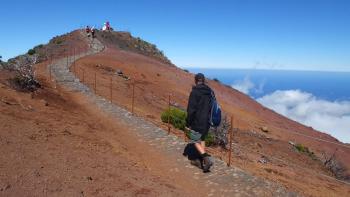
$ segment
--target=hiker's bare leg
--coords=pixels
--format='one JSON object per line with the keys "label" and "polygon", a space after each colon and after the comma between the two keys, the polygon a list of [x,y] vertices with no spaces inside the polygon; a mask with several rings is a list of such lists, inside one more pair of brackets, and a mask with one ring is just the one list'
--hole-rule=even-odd
{"label": "hiker's bare leg", "polygon": [[205,147],[206,149],[205,142],[205,141],[201,141],[201,145],[205,153]]}
{"label": "hiker's bare leg", "polygon": [[205,153],[205,149],[203,148],[201,143],[197,143],[196,141],[195,146],[196,148],[200,154],[204,154]]}

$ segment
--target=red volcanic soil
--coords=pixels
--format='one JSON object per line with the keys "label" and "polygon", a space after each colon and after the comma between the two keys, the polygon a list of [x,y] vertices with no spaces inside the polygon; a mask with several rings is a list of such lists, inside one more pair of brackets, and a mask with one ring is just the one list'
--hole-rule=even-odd
{"label": "red volcanic soil", "polygon": [[166,162],[158,163],[159,159],[167,159],[148,146],[134,140],[135,136],[128,136],[128,128],[124,128],[92,106],[79,95],[58,89],[54,89],[43,81],[45,88],[32,93],[17,92],[10,87],[7,80],[14,74],[4,71],[0,71],[0,148],[0,196],[25,196],[29,194],[33,196],[191,196],[204,195],[205,190],[199,190],[199,186],[194,182],[186,182],[192,177],[186,177],[186,172],[180,176],[168,172],[170,164]]}
{"label": "red volcanic soil", "polygon": [[[339,196],[350,192],[349,186],[316,174],[333,175],[322,164],[320,160],[298,152],[287,141],[299,142],[312,150],[320,159],[322,151],[331,154],[337,149],[336,156],[349,170],[350,164],[350,149],[327,143],[309,139],[292,132],[297,132],[307,135],[338,143],[338,141],[327,134],[321,133],[282,116],[262,106],[247,96],[236,90],[213,81],[209,81],[209,85],[213,88],[224,111],[229,116],[234,115],[234,126],[239,128],[238,132],[234,134],[234,140],[237,146],[233,164],[254,174],[283,184],[307,195],[321,194],[327,196],[338,192]],[[134,110],[137,115],[144,117],[160,126],[165,128],[160,119],[161,112],[168,107],[168,96],[171,95],[171,104],[186,109],[189,92],[193,84],[193,74],[188,73],[179,68],[169,65],[148,57],[109,46],[104,52],[77,60],[75,69],[76,75],[82,80],[84,71],[84,82],[94,90],[94,76],[96,72],[97,86],[97,94],[101,95],[108,99],[111,99],[110,86],[112,78],[112,101],[131,110],[133,81],[135,83],[135,100]],[[271,160],[266,164],[261,164],[257,162],[263,154]],[[125,80],[114,73],[119,69],[126,75],[132,80]],[[222,152],[219,148],[212,148],[211,152],[226,159]],[[264,126],[268,127],[269,133],[264,133],[259,129]],[[176,134],[181,135],[181,131],[173,130]]]}
{"label": "red volcanic soil", "polygon": [[[48,83],[47,61],[36,65],[37,77],[44,84],[44,88],[33,94],[15,91],[7,85],[7,79],[14,74],[0,70],[0,146],[0,195],[9,196],[22,196],[27,194],[53,196],[169,196],[203,196],[207,191],[200,190],[197,182],[189,177],[169,173],[167,168],[171,163],[160,164],[158,160],[166,158],[150,147],[137,141],[127,132],[129,128],[125,128],[90,104],[79,94],[59,88],[53,89],[53,83]],[[329,135],[319,132],[288,119],[262,106],[251,98],[232,88],[210,80],[208,85],[213,88],[226,115],[234,117],[234,127],[239,129],[234,133],[233,165],[253,174],[284,185],[289,189],[297,191],[306,196],[350,196],[350,186],[325,176],[333,177],[332,173],[321,163],[322,153],[331,154],[336,151],[336,158],[350,171],[350,149],[345,147],[296,135],[295,132],[336,143],[340,143]],[[95,72],[96,74],[96,93],[108,99],[112,98],[114,103],[131,110],[133,83],[135,83],[135,91],[134,110],[136,114],[166,129],[160,118],[162,111],[168,107],[168,98],[171,94],[171,105],[186,109],[189,92],[193,84],[193,74],[186,72],[179,68],[132,51],[127,51],[113,44],[106,44],[107,48],[103,52],[79,59],[71,69],[90,89],[95,89]],[[88,47],[77,31],[55,38],[63,40],[49,42],[48,54],[52,54],[53,58],[62,57],[72,53],[74,47],[78,51],[85,51]],[[312,157],[307,154],[296,151],[289,141],[307,146],[317,157]],[[208,150],[216,156],[227,161],[227,153],[218,147],[212,147]],[[131,80],[126,80],[114,73],[119,69]],[[172,132],[182,137],[184,132],[172,128]],[[258,162],[263,156],[268,159],[266,164]],[[260,127],[268,127],[267,133],[261,131]],[[112,81],[112,96],[110,89]]]}
{"label": "red volcanic soil", "polygon": [[36,54],[39,54],[40,59],[42,59],[47,60],[60,58],[73,55],[73,53],[78,54],[87,50],[89,46],[80,35],[81,34],[79,30],[78,30],[62,35],[52,38],[47,44],[43,45],[38,45],[35,49]]}

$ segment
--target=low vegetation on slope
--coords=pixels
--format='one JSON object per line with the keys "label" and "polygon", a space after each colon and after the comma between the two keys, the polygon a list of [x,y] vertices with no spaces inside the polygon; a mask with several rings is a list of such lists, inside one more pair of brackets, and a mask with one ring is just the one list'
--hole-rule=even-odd
{"label": "low vegetation on slope", "polygon": [[69,55],[73,55],[74,51],[76,54],[80,51],[83,51],[87,46],[86,44],[79,35],[81,33],[78,31],[74,31],[63,35],[53,37],[47,44],[40,44],[28,50],[26,54],[19,55],[15,57],[8,60],[6,64],[6,69],[11,70],[17,70],[23,65],[32,65],[35,60],[35,64],[42,63],[42,62],[61,57],[65,57]]}
{"label": "low vegetation on slope", "polygon": [[151,57],[165,63],[173,65],[170,60],[166,57],[163,51],[158,49],[156,45],[148,42],[138,37],[134,37],[128,32],[117,32],[97,31],[96,35],[98,39],[104,43],[104,44],[116,47],[121,49],[130,51],[138,53],[146,56]]}
{"label": "low vegetation on slope", "polygon": [[0,70],[5,68],[6,66],[6,62],[4,62],[2,61],[2,57],[0,54]]}
{"label": "low vegetation on slope", "polygon": [[[317,148],[317,143],[309,142],[300,137],[293,137],[294,140],[301,144],[296,147],[288,145],[287,139],[291,138],[285,131],[297,129],[306,133],[310,130],[287,120],[254,103],[252,99],[244,96],[221,84],[209,81],[210,85],[216,90],[219,99],[227,111],[237,119],[234,124],[233,151],[234,165],[255,174],[269,179],[278,180],[292,188],[309,194],[316,191],[320,193],[320,188],[326,188],[321,191],[335,191],[341,193],[345,191],[344,186],[337,183],[330,179],[320,179],[320,173],[346,180],[350,180],[344,176],[345,172],[340,168],[336,161],[345,158],[338,155],[345,150],[339,151],[331,156],[333,146],[323,145],[329,152],[323,161],[320,154],[321,148]],[[114,76],[115,71],[122,70],[124,74],[137,82],[135,93],[135,110],[137,114],[149,118],[157,123],[161,114],[168,106],[167,98],[168,92],[175,93],[172,99],[181,106],[186,106],[187,94],[193,81],[193,77],[185,71],[169,66],[164,66],[163,61],[153,54],[163,55],[162,57],[168,59],[157,49],[149,43],[133,37],[128,32],[97,32],[97,39],[101,40],[106,46],[125,50],[109,50],[94,56],[93,55],[83,58],[76,62],[78,67],[85,69],[85,73],[92,73],[97,72],[98,88],[98,95],[110,95],[109,89],[104,87],[111,87],[109,78]],[[34,47],[25,57],[32,58],[43,52],[54,55],[54,57],[65,57],[72,52],[72,47],[78,48],[80,43],[76,41],[81,37],[68,34],[53,38],[48,45]],[[128,80],[118,80],[114,77],[113,91],[118,91],[118,95],[113,93],[114,102],[120,105],[129,106],[130,102],[131,88]],[[222,140],[219,144],[227,144],[227,132],[220,132]],[[209,147],[217,156],[223,155],[223,158],[227,158],[226,152],[220,153],[218,149]],[[85,75],[86,84],[94,78]],[[230,128],[229,121],[226,120],[226,131]],[[181,121],[178,127],[183,127],[185,122]],[[160,61],[147,61],[152,59],[157,59]],[[249,123],[250,127],[244,125],[245,122]],[[303,183],[298,177],[303,176]],[[143,57],[134,53],[143,54]],[[316,154],[318,159],[313,158]],[[77,74],[78,77],[85,76]],[[184,116],[180,115],[184,121]],[[336,185],[328,188],[332,184]]]}

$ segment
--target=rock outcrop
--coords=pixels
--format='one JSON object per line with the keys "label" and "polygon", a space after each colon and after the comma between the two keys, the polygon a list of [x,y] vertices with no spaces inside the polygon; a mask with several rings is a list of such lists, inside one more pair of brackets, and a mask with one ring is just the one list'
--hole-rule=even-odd
{"label": "rock outcrop", "polygon": [[97,31],[96,33],[96,37],[104,44],[108,46],[109,45],[125,50],[135,52],[146,56],[151,57],[167,64],[173,65],[169,59],[165,56],[164,52],[158,49],[156,45],[148,42],[138,37],[134,37],[128,32],[118,31]]}

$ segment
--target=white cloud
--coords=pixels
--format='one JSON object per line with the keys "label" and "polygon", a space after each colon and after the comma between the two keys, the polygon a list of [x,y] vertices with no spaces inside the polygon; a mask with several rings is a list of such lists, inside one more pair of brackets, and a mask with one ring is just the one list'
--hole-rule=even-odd
{"label": "white cloud", "polygon": [[265,79],[259,83],[258,87],[254,89],[255,93],[260,94],[262,94],[264,92],[264,88],[266,80]]}
{"label": "white cloud", "polygon": [[257,87],[256,86],[250,79],[248,76],[245,76],[243,80],[236,80],[233,85],[230,85],[234,88],[248,95],[252,92],[259,94],[262,94],[264,92],[265,80],[261,81]]}
{"label": "white cloud", "polygon": [[283,91],[279,90],[257,99],[258,102],[271,109],[285,116],[301,123],[312,127],[320,131],[325,132],[335,137],[341,141],[348,143],[350,143],[350,101],[344,101],[340,102],[336,101],[333,102],[316,98],[316,97],[309,93],[298,90],[287,90]]}
{"label": "white cloud", "polygon": [[246,94],[250,94],[249,93],[255,86],[256,85],[252,82],[250,80],[248,76],[246,76],[243,80],[239,80],[235,81],[235,83],[231,86],[234,88]]}

